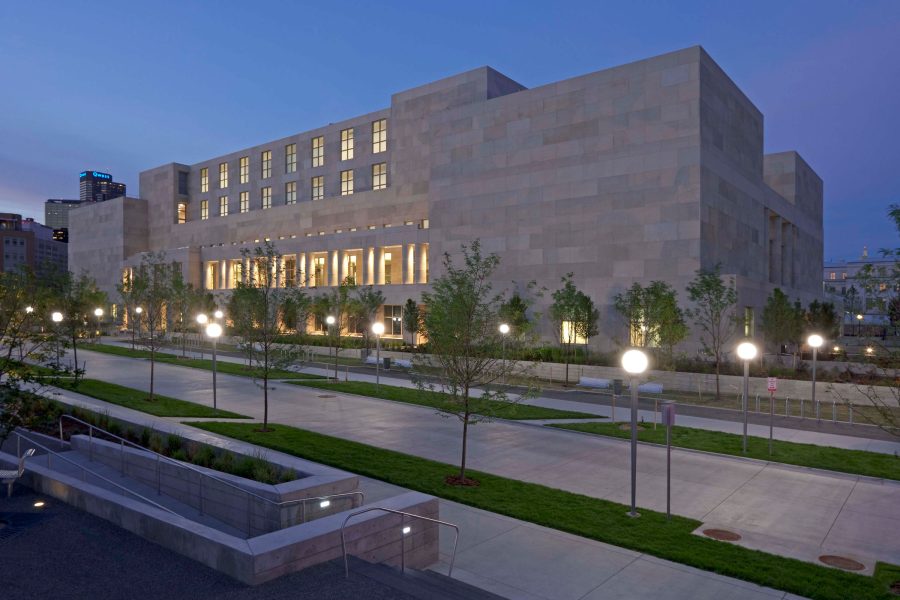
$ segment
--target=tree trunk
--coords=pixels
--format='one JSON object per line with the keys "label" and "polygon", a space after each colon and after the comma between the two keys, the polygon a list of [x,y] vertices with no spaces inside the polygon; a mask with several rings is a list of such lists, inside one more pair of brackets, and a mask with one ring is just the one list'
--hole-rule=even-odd
{"label": "tree trunk", "polygon": [[565,376],[564,387],[568,387],[569,377],[569,370],[570,354],[571,350],[569,346],[567,346],[564,353],[565,359]]}
{"label": "tree trunk", "polygon": [[72,332],[73,352],[74,367],[73,374],[76,381],[78,377],[78,369],[77,346],[77,339],[76,332],[73,328]]}
{"label": "tree trunk", "polygon": [[720,399],[720,360],[717,354],[715,363],[716,371],[716,401],[718,402]]}
{"label": "tree trunk", "polygon": [[184,325],[184,320],[182,317],[181,330],[182,352],[182,358],[186,358],[186,333]]}
{"label": "tree trunk", "polygon": [[155,355],[155,347],[153,339],[153,333],[151,329],[150,336],[151,369],[150,378],[150,387],[149,400],[152,402],[154,398],[154,377]]}

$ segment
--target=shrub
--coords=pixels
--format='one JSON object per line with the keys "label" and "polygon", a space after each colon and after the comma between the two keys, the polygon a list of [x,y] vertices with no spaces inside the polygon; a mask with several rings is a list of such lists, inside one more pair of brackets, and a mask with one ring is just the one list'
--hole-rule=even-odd
{"label": "shrub", "polygon": [[215,451],[210,447],[204,444],[195,455],[193,463],[205,467],[211,467],[216,457]]}
{"label": "shrub", "polygon": [[166,447],[169,454],[172,454],[180,449],[182,445],[182,438],[174,434],[170,434],[167,436]]}

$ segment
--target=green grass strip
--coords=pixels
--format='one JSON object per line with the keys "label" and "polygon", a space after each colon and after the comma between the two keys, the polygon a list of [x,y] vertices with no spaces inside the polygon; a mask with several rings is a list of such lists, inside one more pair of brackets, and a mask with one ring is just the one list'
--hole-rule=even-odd
{"label": "green grass strip", "polygon": [[[357,381],[338,382],[324,381],[292,381],[291,384],[379,398],[438,409],[451,406],[447,399],[447,395],[440,392]],[[599,415],[541,407],[517,403],[510,403],[498,401],[486,401],[479,399],[472,399],[475,414],[489,414],[493,417],[515,420],[604,418]]]}
{"label": "green grass strip", "polygon": [[244,415],[222,410],[217,411],[210,407],[157,394],[154,394],[154,399],[149,402],[147,392],[107,382],[90,379],[81,379],[76,382],[65,380],[53,383],[58,387],[118,405],[157,416],[174,417],[250,418]]}
{"label": "green grass strip", "polygon": [[[176,354],[165,352],[155,352],[155,358],[156,362],[212,371],[212,359],[183,358]],[[85,350],[132,358],[150,359],[151,354],[148,350],[134,350],[120,346],[104,344],[86,344],[81,348]],[[216,369],[220,373],[247,377],[258,376],[258,369],[252,369],[243,364],[218,360]],[[323,376],[277,369],[272,369],[269,374],[270,379],[324,379]]]}
{"label": "green grass strip", "polygon": [[447,464],[283,425],[275,425],[273,432],[258,433],[259,424],[212,422],[188,423],[202,429],[453,501],[710,571],[819,600],[865,600],[890,598],[887,587],[893,567],[879,563],[876,577],[868,577],[709,539],[690,533],[701,524],[696,520],[675,516],[667,523],[664,514],[643,509],[639,520],[626,517],[627,506],[608,501],[525,482],[474,471],[466,473],[480,481],[479,487],[453,487],[443,483],[446,476],[457,472],[457,467]]}
{"label": "green grass strip", "polygon": [[[672,432],[672,446],[730,455],[742,456],[775,462],[888,479],[900,480],[900,457],[887,454],[858,450],[846,449],[777,440],[773,440],[773,455],[769,455],[767,438],[748,436],[747,453],[742,452],[742,435],[673,425]],[[620,429],[621,423],[591,423],[553,424],[549,426],[617,438],[630,438],[630,428]],[[650,424],[643,424],[644,429],[638,432],[639,441],[665,444],[665,427],[659,426],[655,431]]]}

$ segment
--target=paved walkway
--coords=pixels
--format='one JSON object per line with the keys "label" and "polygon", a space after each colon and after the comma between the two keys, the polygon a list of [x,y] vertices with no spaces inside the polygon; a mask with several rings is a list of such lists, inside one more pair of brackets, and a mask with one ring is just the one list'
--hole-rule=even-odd
{"label": "paved walkway", "polygon": [[[900,516],[895,509],[900,501],[900,484],[731,457],[677,450],[673,450],[672,501],[674,513],[743,534],[745,545],[811,561],[824,552],[855,557],[871,569],[876,559],[900,565]],[[469,454],[471,468],[623,503],[629,503],[629,444],[623,441],[507,422],[498,422],[470,428]],[[428,408],[277,383],[270,392],[269,420],[452,464],[459,460],[460,426],[456,420],[441,418]],[[157,392],[208,405],[211,398],[211,376],[205,371],[157,363]],[[665,509],[665,448],[641,446],[638,461],[638,505],[655,510]],[[149,365],[142,361],[90,352],[89,376],[147,390]],[[248,378],[219,375],[219,407],[262,418],[261,389]]]}

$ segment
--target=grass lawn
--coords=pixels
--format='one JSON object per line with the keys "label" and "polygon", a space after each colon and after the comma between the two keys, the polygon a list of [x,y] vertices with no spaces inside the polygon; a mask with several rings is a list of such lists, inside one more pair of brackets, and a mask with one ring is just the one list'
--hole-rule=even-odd
{"label": "grass lawn", "polygon": [[[178,355],[165,352],[155,352],[155,358],[156,362],[207,370],[212,370],[212,359],[182,358]],[[132,358],[150,359],[150,352],[146,350],[131,349],[120,346],[104,344],[90,344],[82,347],[81,349]],[[251,377],[253,375],[245,364],[229,362],[218,360],[217,365],[217,372],[225,374]],[[271,370],[269,379],[324,379],[323,376],[283,370]]]}
{"label": "grass lawn", "polygon": [[[440,392],[429,391],[357,381],[343,382],[324,381],[291,381],[292,384],[366,396],[430,407],[437,409],[448,405],[446,395]],[[592,414],[495,401],[472,400],[477,414],[489,414],[494,417],[515,420],[603,418]]]}
{"label": "grass lawn", "polygon": [[[742,435],[686,427],[674,426],[672,430],[672,445],[680,447],[731,455],[748,457],[776,462],[889,479],[900,480],[900,458],[882,453],[826,447],[817,445],[773,440],[773,455],[769,456],[767,438],[748,436],[747,455],[742,452]],[[559,428],[621,438],[630,438],[630,429],[620,429],[621,423],[573,423],[549,425]],[[654,431],[651,424],[644,424],[645,429],[638,432],[639,441],[665,444],[665,428],[661,425]]]}
{"label": "grass lawn", "polygon": [[455,487],[444,484],[444,477],[457,471],[455,466],[282,425],[274,425],[274,432],[257,433],[258,424],[215,422],[193,423],[189,425],[436,496],[688,565],[812,598],[825,600],[890,598],[887,587],[896,574],[889,565],[879,564],[877,577],[868,577],[749,549],[691,534],[701,522],[675,516],[667,523],[664,514],[642,509],[640,519],[626,517],[627,508],[623,505],[539,485],[473,471],[466,472],[481,481],[479,487]]}
{"label": "grass lawn", "polygon": [[147,399],[147,392],[102,381],[90,379],[81,379],[77,383],[72,381],[61,381],[53,384],[59,387],[99,399],[111,403],[157,416],[170,417],[193,417],[246,418],[250,417],[223,410],[215,411],[210,407],[197,404],[156,394],[152,402]]}

